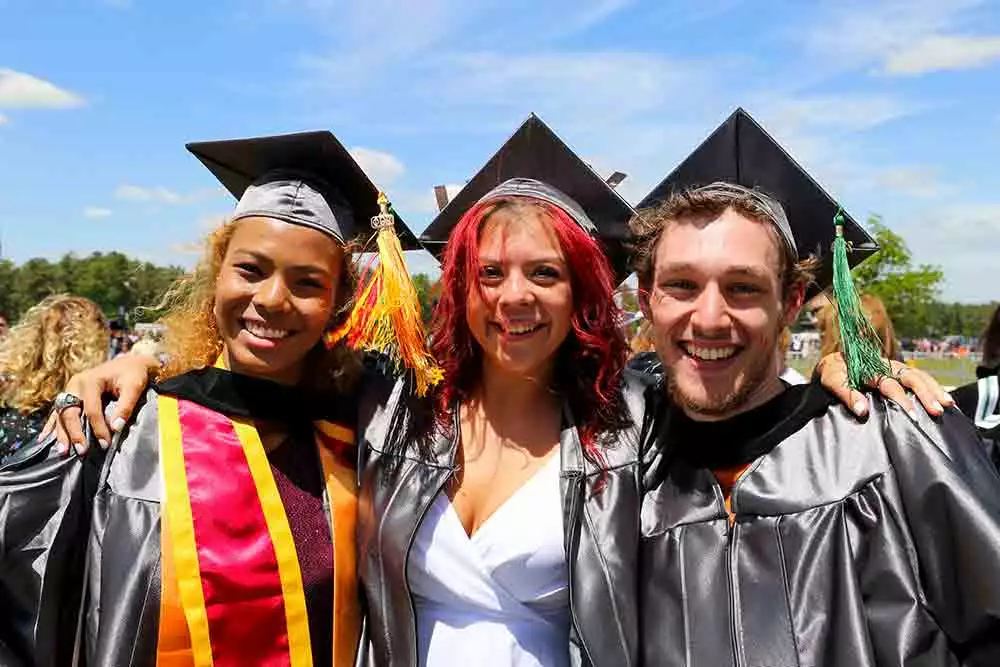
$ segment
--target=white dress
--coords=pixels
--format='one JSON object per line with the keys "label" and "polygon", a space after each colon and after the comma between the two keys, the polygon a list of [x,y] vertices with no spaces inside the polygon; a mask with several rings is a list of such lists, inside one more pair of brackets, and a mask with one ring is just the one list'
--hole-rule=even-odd
{"label": "white dress", "polygon": [[438,494],[416,534],[406,571],[415,606],[419,663],[421,667],[472,665],[479,667],[562,667],[568,664],[569,603],[567,566],[564,545],[558,457],[557,453],[484,522],[470,539],[446,493]]}

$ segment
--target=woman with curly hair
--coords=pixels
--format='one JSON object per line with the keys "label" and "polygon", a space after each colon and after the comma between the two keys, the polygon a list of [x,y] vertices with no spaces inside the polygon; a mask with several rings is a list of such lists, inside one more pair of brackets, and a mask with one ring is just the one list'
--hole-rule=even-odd
{"label": "woman with curly hair", "polygon": [[362,367],[356,354],[324,340],[347,319],[354,291],[350,240],[378,210],[376,189],[330,132],[317,133],[195,144],[188,146],[240,200],[230,220],[208,236],[204,258],[165,298],[167,364],[109,448],[91,448],[91,455],[63,457],[41,442],[15,465],[0,470],[0,610],[0,664],[70,665],[81,655],[89,665],[353,665],[361,632],[355,545],[356,498],[353,448],[357,405],[352,389]]}
{"label": "woman with curly hair", "polygon": [[88,299],[69,295],[51,295],[29,310],[22,319],[0,343],[0,463],[38,435],[57,394],[73,375],[104,361],[108,343],[108,336],[105,318],[99,307]]}

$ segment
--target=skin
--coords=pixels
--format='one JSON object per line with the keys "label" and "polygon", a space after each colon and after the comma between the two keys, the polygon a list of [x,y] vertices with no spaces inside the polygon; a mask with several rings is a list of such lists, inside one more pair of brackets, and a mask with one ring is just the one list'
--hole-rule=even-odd
{"label": "skin", "polygon": [[472,399],[460,407],[459,470],[448,489],[453,506],[468,535],[474,535],[493,513],[533,476],[558,449],[562,410],[558,397],[549,391],[556,353],[569,334],[573,309],[573,295],[569,273],[562,250],[549,224],[530,208],[514,212],[502,211],[493,215],[484,225],[480,240],[478,289],[472,286],[466,312],[467,325],[483,352],[482,383]]}
{"label": "skin", "polygon": [[[698,420],[720,420],[762,404],[782,391],[782,385],[774,369],[774,354],[781,331],[794,320],[803,302],[804,286],[798,286],[783,296],[779,271],[780,257],[774,236],[767,227],[729,209],[716,218],[683,220],[667,228],[656,248],[648,310],[658,354],[670,371],[670,390],[676,403]],[[722,359],[705,356],[731,355]]]}
{"label": "skin", "polygon": [[[270,379],[283,384],[294,385],[300,380],[306,354],[316,345],[329,323],[343,261],[343,250],[333,238],[316,230],[263,217],[242,219],[231,240],[216,283],[214,312],[229,366],[235,372]],[[284,337],[276,338],[266,332],[279,333]]]}

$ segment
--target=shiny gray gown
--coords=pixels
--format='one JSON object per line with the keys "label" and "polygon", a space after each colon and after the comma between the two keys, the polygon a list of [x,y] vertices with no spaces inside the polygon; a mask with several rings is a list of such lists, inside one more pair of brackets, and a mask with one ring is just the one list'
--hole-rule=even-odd
{"label": "shiny gray gown", "polygon": [[[936,421],[921,411],[916,424],[897,406],[874,398],[870,418],[861,423],[843,407],[813,397],[780,428],[776,439],[735,484],[731,498],[735,518],[731,526],[720,487],[711,471],[688,463],[693,457],[663,446],[648,469],[641,515],[642,532],[639,598],[644,664],[685,667],[778,666],[838,667],[964,665],[979,667],[1000,667],[1000,480],[984,453],[968,420],[953,409]],[[699,447],[724,447],[726,443],[702,442]]]}

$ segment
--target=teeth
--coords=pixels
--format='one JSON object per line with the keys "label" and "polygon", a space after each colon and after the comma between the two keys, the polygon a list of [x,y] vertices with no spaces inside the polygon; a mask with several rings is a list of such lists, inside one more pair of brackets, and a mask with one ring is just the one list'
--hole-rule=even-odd
{"label": "teeth", "polygon": [[289,335],[290,331],[270,328],[264,326],[259,323],[250,321],[244,321],[245,328],[252,334],[257,337],[267,339],[282,339]]}
{"label": "teeth", "polygon": [[702,360],[715,360],[726,359],[734,355],[737,348],[733,346],[720,348],[706,348],[697,346],[690,344],[685,344],[684,347],[688,354]]}
{"label": "teeth", "polygon": [[535,324],[533,325],[523,325],[519,326],[507,325],[507,331],[512,334],[519,335],[529,333],[539,328],[540,325]]}

